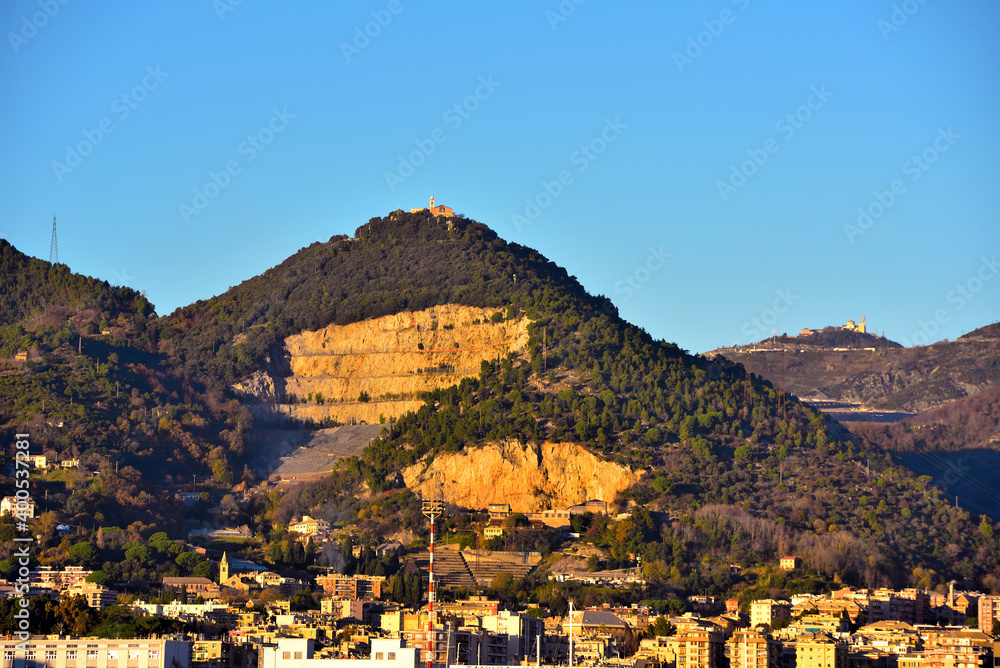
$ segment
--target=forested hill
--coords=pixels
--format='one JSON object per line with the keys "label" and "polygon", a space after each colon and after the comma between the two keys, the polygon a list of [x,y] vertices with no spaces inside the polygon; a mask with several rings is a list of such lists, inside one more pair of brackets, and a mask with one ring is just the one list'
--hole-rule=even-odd
{"label": "forested hill", "polygon": [[280,347],[284,337],[308,329],[317,329],[331,323],[342,325],[374,317],[450,303],[484,307],[509,307],[533,313],[540,310],[565,312],[570,318],[597,311],[618,315],[608,299],[588,295],[574,277],[532,249],[501,240],[488,226],[462,218],[439,219],[426,210],[415,213],[395,212],[384,218],[373,218],[357,230],[353,239],[340,235],[304,248],[278,265],[216,297],[180,309],[159,321],[158,333],[163,349],[190,374],[218,379],[229,385],[251,375]]}
{"label": "forested hill", "polygon": [[[57,455],[75,448],[83,461],[98,457],[134,462],[135,488],[149,488],[147,500],[135,506],[136,491],[115,495],[101,488],[64,499],[68,517],[100,506],[105,516],[126,517],[157,513],[155,494],[182,478],[229,490],[238,478],[255,482],[244,458],[244,438],[253,425],[250,411],[222,389],[276,363],[286,336],[306,330],[447,304],[494,308],[494,318],[524,320],[530,338],[523,354],[483,363],[478,377],[426,394],[423,407],[403,417],[358,459],[346,460],[334,475],[281,501],[286,511],[317,516],[329,510],[376,533],[398,524],[414,496],[401,486],[401,470],[419,459],[493,442],[515,441],[538,448],[544,442],[568,442],[644,473],[616,500],[619,509],[640,508],[609,549],[609,565],[658,564],[649,578],[692,593],[712,587],[721,595],[732,582],[730,563],[763,563],[789,552],[803,556],[820,578],[870,586],[910,582],[917,568],[932,568],[944,577],[979,581],[1000,562],[1000,543],[978,531],[969,513],[946,504],[932,486],[819,413],[730,362],[693,356],[622,320],[607,298],[589,295],[575,278],[534,250],[501,240],[487,226],[461,218],[436,218],[426,210],[371,219],[350,238],[339,236],[303,249],[282,263],[218,296],[152,321],[109,350],[99,336],[76,347],[53,340],[41,357],[1,383],[8,428],[58,404],[70,422],[56,434],[40,431],[36,440]],[[146,358],[127,359],[138,348]]]}
{"label": "forested hill", "polygon": [[105,281],[74,273],[65,264],[54,264],[27,256],[15,248],[5,240],[0,239],[0,325],[11,325],[21,323],[34,316],[43,316],[50,309],[58,307],[70,315],[81,314],[111,322],[123,313],[131,316],[138,313],[144,317],[153,315],[152,305],[140,294],[129,288],[111,286]]}

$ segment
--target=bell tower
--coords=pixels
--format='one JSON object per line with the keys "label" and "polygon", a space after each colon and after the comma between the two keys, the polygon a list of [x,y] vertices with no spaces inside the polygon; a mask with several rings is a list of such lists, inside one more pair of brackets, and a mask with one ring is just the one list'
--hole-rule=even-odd
{"label": "bell tower", "polygon": [[224,552],[219,565],[219,580],[220,584],[225,583],[229,578],[229,564],[226,552]]}
{"label": "bell tower", "polygon": [[429,207],[432,212],[434,208],[434,201],[435,201],[433,196],[431,196],[430,199],[430,205]]}

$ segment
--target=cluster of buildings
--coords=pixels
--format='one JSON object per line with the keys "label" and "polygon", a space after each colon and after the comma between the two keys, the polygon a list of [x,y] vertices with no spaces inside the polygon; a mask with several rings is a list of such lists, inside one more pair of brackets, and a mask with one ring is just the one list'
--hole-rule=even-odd
{"label": "cluster of buildings", "polygon": [[[546,528],[568,532],[571,527],[571,518],[575,515],[582,515],[587,513],[608,515],[608,503],[600,500],[589,500],[582,503],[563,508],[546,509],[536,512],[524,513],[531,526],[537,528]],[[488,523],[483,530],[483,536],[488,539],[503,536],[505,522],[513,513],[511,506],[507,502],[488,505]]]}
{"label": "cluster of buildings", "polygon": [[[849,319],[845,325],[839,328],[843,331],[854,332],[863,334],[867,332],[866,319],[863,315],[861,323],[856,323],[853,319]],[[800,333],[801,336],[810,336],[823,331],[824,330],[816,330],[807,328],[803,328]]]}
{"label": "cluster of buildings", "polygon": [[[916,589],[897,591],[887,589],[871,590],[846,588],[824,596],[798,595],[789,600],[756,600],[749,605],[749,615],[741,614],[738,600],[725,601],[726,613],[713,618],[680,617],[669,620],[676,630],[672,635],[643,639],[637,657],[656,664],[678,668],[880,668],[989,668],[1000,664],[1000,641],[992,635],[994,623],[1000,620],[1000,597],[972,593],[944,594]],[[976,626],[966,626],[966,620],[976,619]]]}
{"label": "cluster of buildings", "polygon": [[[562,617],[544,617],[536,611],[505,610],[499,601],[480,596],[435,604],[433,616],[427,607],[414,611],[384,600],[386,578],[375,576],[327,574],[306,585],[267,571],[233,567],[223,554],[219,584],[203,578],[164,578],[163,587],[187,594],[175,603],[130,603],[133,614],[181,619],[214,638],[104,639],[63,636],[34,637],[17,649],[18,639],[1,640],[5,668],[52,666],[61,668],[414,668],[429,661],[438,668],[454,665],[605,665],[612,664],[651,668],[992,668],[1000,648],[991,633],[1000,616],[1000,597],[968,592],[944,594],[917,589],[891,590],[843,589],[824,596],[801,595],[787,600],[758,600],[741,609],[740,602],[696,595],[687,602],[698,614],[725,613],[703,617],[690,613],[664,621],[643,605],[589,607]],[[90,606],[100,609],[117,601],[117,595],[85,579],[90,572],[78,566],[57,570],[42,566],[31,572],[32,588],[62,595],[84,594]],[[308,587],[322,596],[320,610],[293,611],[288,599],[227,604],[219,594],[245,586],[250,593],[273,587],[290,594]],[[651,627],[668,635],[644,637]],[[979,628],[963,625],[974,617]]]}

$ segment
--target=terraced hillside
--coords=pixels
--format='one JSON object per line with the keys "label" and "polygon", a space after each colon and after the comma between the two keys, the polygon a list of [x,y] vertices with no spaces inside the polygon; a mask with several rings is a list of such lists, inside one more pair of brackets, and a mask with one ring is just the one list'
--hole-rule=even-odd
{"label": "terraced hillside", "polygon": [[503,311],[449,304],[412,312],[404,312],[345,325],[334,325],[286,337],[284,343],[291,375],[282,378],[258,373],[253,381],[235,386],[240,392],[274,404],[274,409],[300,420],[376,423],[420,408],[424,392],[455,385],[463,379],[478,377],[481,362],[523,352],[528,342],[527,319],[503,320]]}

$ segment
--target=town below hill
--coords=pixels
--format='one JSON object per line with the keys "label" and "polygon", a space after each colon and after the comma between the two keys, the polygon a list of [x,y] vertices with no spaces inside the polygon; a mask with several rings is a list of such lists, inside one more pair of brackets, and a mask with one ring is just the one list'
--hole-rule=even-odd
{"label": "town below hill", "polygon": [[[594,590],[547,610],[511,604],[506,592],[518,555],[496,555],[494,582],[482,594],[470,595],[466,586],[445,585],[435,603],[420,603],[428,571],[411,571],[402,581],[394,576],[326,573],[303,579],[283,577],[251,562],[230,559],[224,553],[212,569],[218,576],[165,577],[159,590],[141,595],[117,593],[83,567],[38,567],[30,572],[29,631],[18,639],[13,597],[0,601],[7,638],[0,641],[4,652],[20,651],[43,666],[73,666],[86,652],[87,664],[108,665],[127,656],[138,665],[170,665],[177,668],[260,667],[358,668],[360,661],[385,668],[414,668],[426,662],[435,667],[458,665],[558,665],[699,668],[802,668],[920,666],[988,668],[1000,654],[1000,596],[956,590],[842,588],[826,594],[801,593],[785,598],[720,599],[709,595],[690,595],[684,602],[594,603]],[[378,566],[414,561],[397,541],[351,557]],[[302,538],[329,530],[308,516],[290,527]],[[798,557],[781,558],[781,570],[791,575],[804,566]],[[641,580],[616,585],[635,590]]]}

